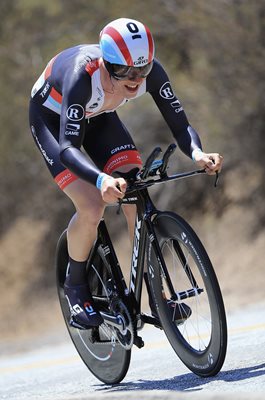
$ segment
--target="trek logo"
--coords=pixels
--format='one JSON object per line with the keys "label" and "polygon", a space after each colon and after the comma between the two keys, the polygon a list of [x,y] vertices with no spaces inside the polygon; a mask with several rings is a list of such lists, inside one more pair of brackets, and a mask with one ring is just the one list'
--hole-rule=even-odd
{"label": "trek logo", "polygon": [[140,236],[141,220],[138,220],[138,216],[137,215],[135,226],[135,235],[133,253],[131,271],[132,271],[131,275],[131,278],[130,287],[133,292],[135,289],[135,284],[137,268],[137,264],[138,260],[139,252]]}
{"label": "trek logo", "polygon": [[47,82],[42,91],[40,94],[41,97],[44,98],[50,88],[50,86],[49,82]]}
{"label": "trek logo", "polygon": [[168,82],[165,82],[160,89],[160,93],[159,91],[161,97],[168,100],[173,99],[175,96],[170,84],[169,80]]}
{"label": "trek logo", "polygon": [[85,114],[84,108],[80,105],[78,104],[74,104],[68,107],[66,114],[67,118],[72,121],[78,121],[82,120]]}
{"label": "trek logo", "polygon": [[80,124],[72,124],[68,123],[66,126],[67,131],[66,129],[65,134],[66,135],[75,136],[79,136],[79,134]]}

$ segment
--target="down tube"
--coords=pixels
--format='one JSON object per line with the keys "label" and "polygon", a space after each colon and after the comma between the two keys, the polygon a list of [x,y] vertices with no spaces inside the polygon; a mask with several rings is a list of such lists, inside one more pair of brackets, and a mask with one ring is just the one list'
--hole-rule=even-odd
{"label": "down tube", "polygon": [[146,244],[146,225],[144,219],[137,213],[135,222],[134,239],[132,254],[131,263],[131,273],[129,286],[130,292],[133,292],[138,304],[140,304],[142,289],[143,276]]}

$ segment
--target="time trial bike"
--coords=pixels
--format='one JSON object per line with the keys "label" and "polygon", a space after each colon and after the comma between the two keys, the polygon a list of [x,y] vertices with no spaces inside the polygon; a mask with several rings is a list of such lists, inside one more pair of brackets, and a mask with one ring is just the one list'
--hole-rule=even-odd
{"label": "time trial bike", "polygon": [[[98,236],[87,263],[87,280],[96,306],[105,321],[98,327],[84,330],[74,322],[74,318],[64,294],[63,286],[68,272],[68,256],[66,230],[62,234],[57,244],[56,259],[57,285],[61,309],[71,338],[81,358],[92,373],[101,381],[108,384],[120,383],[129,369],[132,345],[142,348],[144,343],[139,333],[145,324],[151,324],[163,330],[170,344],[182,362],[194,373],[202,377],[215,376],[221,369],[225,359],[227,344],[227,327],[225,310],[221,292],[215,272],[205,249],[192,228],[184,219],[175,213],[156,209],[149,195],[148,188],[155,185],[205,173],[204,169],[167,176],[168,161],[176,146],[171,144],[160,159],[161,149],[157,146],[150,155],[141,171],[134,170],[126,176],[128,184],[125,197],[120,201],[120,205],[135,204],[137,209],[131,265],[130,279],[127,285],[104,220],[103,218],[98,227]],[[141,306],[143,282],[145,282],[153,314],[144,313]]]}

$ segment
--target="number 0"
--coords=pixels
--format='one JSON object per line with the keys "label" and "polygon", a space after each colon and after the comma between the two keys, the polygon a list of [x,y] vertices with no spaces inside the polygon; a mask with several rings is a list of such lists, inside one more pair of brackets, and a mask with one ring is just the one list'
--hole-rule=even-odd
{"label": "number 0", "polygon": [[132,39],[142,38],[140,37],[143,37],[139,34],[136,33],[140,31],[139,30],[137,26],[134,22],[130,22],[126,25],[128,29],[133,35],[132,34]]}

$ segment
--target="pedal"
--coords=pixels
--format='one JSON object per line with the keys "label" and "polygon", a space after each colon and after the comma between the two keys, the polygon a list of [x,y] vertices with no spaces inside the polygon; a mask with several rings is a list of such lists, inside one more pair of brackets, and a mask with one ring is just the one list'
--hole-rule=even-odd
{"label": "pedal", "polygon": [[134,345],[135,345],[139,348],[145,347],[144,346],[144,342],[142,338],[143,337],[137,336],[135,336],[134,339]]}
{"label": "pedal", "polygon": [[149,324],[153,325],[157,328],[162,329],[162,327],[159,319],[154,317],[155,316],[151,316],[146,314],[142,314],[141,318],[143,322]]}

